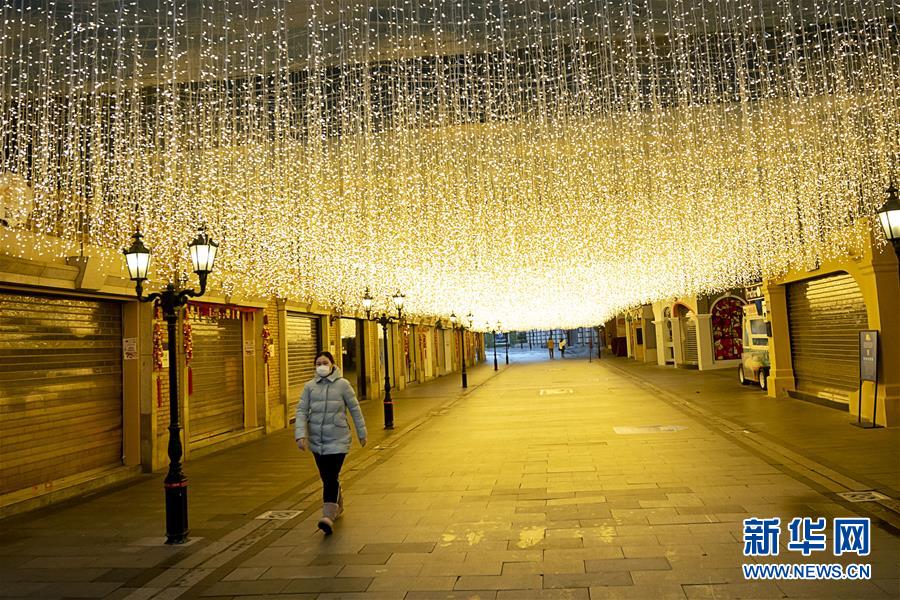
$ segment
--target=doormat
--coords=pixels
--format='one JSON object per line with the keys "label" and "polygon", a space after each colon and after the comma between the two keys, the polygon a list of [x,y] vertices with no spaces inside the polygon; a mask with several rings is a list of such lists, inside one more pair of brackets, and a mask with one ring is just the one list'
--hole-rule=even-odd
{"label": "doormat", "polygon": [[574,392],[572,388],[544,388],[539,390],[539,395],[541,396],[558,395],[573,394]]}
{"label": "doormat", "polygon": [[867,502],[871,501],[888,500],[888,496],[882,494],[872,490],[868,490],[864,491],[855,491],[840,493],[836,494],[840,497],[852,503]]}
{"label": "doormat", "polygon": [[296,517],[303,512],[299,510],[270,510],[259,515],[254,519],[261,520],[289,520]]}
{"label": "doormat", "polygon": [[619,426],[613,427],[615,433],[624,435],[637,434],[644,434],[681,431],[687,429],[687,427],[675,425],[656,425],[654,426]]}

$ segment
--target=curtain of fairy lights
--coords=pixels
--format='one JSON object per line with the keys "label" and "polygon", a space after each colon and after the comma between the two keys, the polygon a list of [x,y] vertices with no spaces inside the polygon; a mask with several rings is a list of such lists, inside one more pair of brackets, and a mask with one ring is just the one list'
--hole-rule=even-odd
{"label": "curtain of fairy lights", "polygon": [[2,0],[0,40],[0,188],[7,227],[25,243],[62,255],[123,247],[138,226],[155,254],[151,275],[163,283],[187,268],[186,246],[201,221],[222,244],[214,284],[227,292],[315,300],[345,311],[357,309],[366,285],[382,303],[397,287],[406,293],[410,310],[421,315],[475,314],[478,321],[518,328],[595,324],[614,311],[652,300],[721,290],[842,255],[865,241],[867,223],[897,171],[900,129],[900,40],[896,0],[242,0]]}

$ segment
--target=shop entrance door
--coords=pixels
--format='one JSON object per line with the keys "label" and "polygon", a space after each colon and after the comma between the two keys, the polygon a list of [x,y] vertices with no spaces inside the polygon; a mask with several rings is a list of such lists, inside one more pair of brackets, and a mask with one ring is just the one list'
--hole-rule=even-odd
{"label": "shop entrance door", "polygon": [[363,324],[355,319],[342,318],[340,322],[342,364],[343,376],[350,382],[356,392],[358,399],[366,398],[365,380],[364,373],[364,349],[362,329]]}

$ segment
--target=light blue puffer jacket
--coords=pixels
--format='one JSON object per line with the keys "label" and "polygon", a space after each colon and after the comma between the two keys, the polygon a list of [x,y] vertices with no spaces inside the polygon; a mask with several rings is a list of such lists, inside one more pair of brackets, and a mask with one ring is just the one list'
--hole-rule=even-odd
{"label": "light blue puffer jacket", "polygon": [[367,433],[364,419],[354,391],[349,382],[343,378],[340,369],[336,368],[328,377],[323,378],[316,375],[313,379],[306,383],[296,410],[295,439],[306,438],[310,450],[317,454],[346,454],[350,449],[351,435],[347,415],[348,409],[352,416],[359,439],[367,439]]}

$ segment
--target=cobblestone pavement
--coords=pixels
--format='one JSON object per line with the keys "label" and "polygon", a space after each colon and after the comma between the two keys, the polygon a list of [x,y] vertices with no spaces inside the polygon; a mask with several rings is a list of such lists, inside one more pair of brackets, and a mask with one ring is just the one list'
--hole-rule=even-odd
{"label": "cobblestone pavement", "polygon": [[[516,362],[495,376],[489,366],[473,371],[475,387],[463,396],[457,392],[458,381],[448,380],[408,389],[407,416],[395,432],[351,453],[343,478],[347,510],[329,539],[316,530],[321,491],[308,456],[298,455],[289,431],[188,464],[194,543],[178,548],[159,546],[162,492],[158,477],[124,489],[2,522],[0,594],[7,597],[397,599],[800,598],[900,598],[900,539],[893,528],[877,522],[872,529],[870,556],[833,557],[830,551],[804,555],[788,549],[787,521],[795,517],[856,517],[855,505],[840,502],[826,485],[778,460],[764,447],[737,439],[727,424],[665,398],[609,361],[590,363],[576,356],[565,360]],[[873,578],[865,581],[745,581],[742,563],[869,563]],[[743,557],[743,518],[781,517],[780,556],[767,558]],[[299,517],[281,521],[253,519],[265,509],[302,509]],[[367,406],[372,431],[377,429],[379,406]]]}

